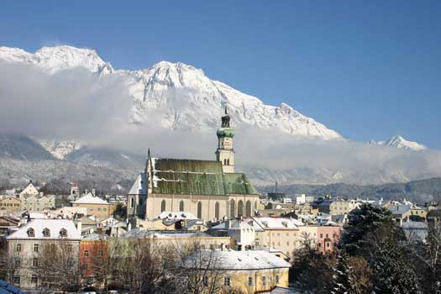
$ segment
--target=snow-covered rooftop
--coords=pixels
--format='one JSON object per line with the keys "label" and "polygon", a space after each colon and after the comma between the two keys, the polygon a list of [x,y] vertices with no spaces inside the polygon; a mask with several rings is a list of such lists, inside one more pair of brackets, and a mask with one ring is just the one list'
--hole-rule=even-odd
{"label": "snow-covered rooftop", "polygon": [[145,195],[147,194],[146,189],[146,177],[145,173],[140,173],[133,184],[128,194],[131,195],[136,195],[140,194],[141,195]]}
{"label": "snow-covered rooftop", "polygon": [[298,229],[298,225],[303,225],[302,223],[297,220],[295,220],[291,218],[283,218],[261,217],[254,217],[253,219],[261,228],[266,229],[284,229],[282,230],[291,229]]}
{"label": "snow-covered rooftop", "polygon": [[83,196],[74,202],[72,203],[77,204],[108,204],[108,202],[98,197],[92,195],[94,194],[90,193],[87,193],[87,194]]}
{"label": "snow-covered rooftop", "polygon": [[205,263],[208,268],[220,270],[257,270],[262,269],[285,268],[289,268],[291,264],[273,254],[263,250],[249,251],[219,250],[201,250],[196,252],[184,261],[184,267],[188,268],[192,268],[195,266],[204,266]]}
{"label": "snow-covered rooftop", "polygon": [[[56,219],[35,219],[24,226],[12,234],[7,237],[8,241],[10,239],[61,239],[59,238],[79,240],[81,237],[77,229],[74,224],[72,220]],[[43,230],[48,230],[45,237]],[[65,235],[62,237],[64,231]]]}

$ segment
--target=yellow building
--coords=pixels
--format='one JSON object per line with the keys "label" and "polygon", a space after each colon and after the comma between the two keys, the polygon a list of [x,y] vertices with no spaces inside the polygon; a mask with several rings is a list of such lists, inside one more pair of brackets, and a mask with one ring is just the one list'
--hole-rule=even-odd
{"label": "yellow building", "polygon": [[17,211],[21,211],[21,202],[19,198],[14,196],[2,196],[4,197],[0,198],[0,210]]}
{"label": "yellow building", "polygon": [[113,213],[112,208],[113,206],[106,201],[98,197],[92,195],[92,193],[88,193],[77,200],[72,203],[72,207],[82,207],[87,209],[87,215],[91,215],[96,217],[100,219],[106,219],[110,217]]}
{"label": "yellow building", "polygon": [[251,251],[215,250],[202,250],[196,252],[184,261],[184,267],[188,269],[197,278],[202,279],[203,283],[201,286],[200,293],[208,293],[208,289],[216,289],[215,293],[227,293],[231,292],[238,293],[257,293],[274,290],[276,288],[283,288],[287,289],[289,285],[289,272],[290,264],[282,259],[266,251],[261,250]]}
{"label": "yellow building", "polygon": [[410,218],[414,217],[424,219],[422,220],[426,220],[427,214],[427,210],[424,209],[413,204],[410,210]]}
{"label": "yellow building", "polygon": [[252,225],[255,229],[256,235],[256,247],[271,248],[277,249],[290,258],[293,256],[293,252],[300,246],[301,237],[299,229],[304,225],[295,219],[287,218],[256,217],[255,217],[248,220],[248,223]]}

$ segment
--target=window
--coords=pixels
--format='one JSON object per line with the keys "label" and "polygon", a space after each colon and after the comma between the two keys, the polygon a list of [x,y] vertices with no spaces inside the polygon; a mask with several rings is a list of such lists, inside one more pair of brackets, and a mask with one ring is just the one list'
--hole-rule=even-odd
{"label": "window", "polygon": [[249,217],[251,216],[251,202],[248,200],[246,203],[246,216]]}
{"label": "window", "polygon": [[33,258],[32,262],[32,266],[37,267],[39,263],[38,260],[38,258]]}
{"label": "window", "polygon": [[231,285],[231,278],[229,277],[225,277],[224,280],[224,286],[230,287]]}
{"label": "window", "polygon": [[248,277],[248,286],[252,286],[253,284],[253,278],[252,277]]}
{"label": "window", "polygon": [[98,254],[100,257],[103,256],[103,251],[101,248],[98,252]]}
{"label": "window", "polygon": [[39,252],[39,244],[34,244],[33,247],[34,252]]}
{"label": "window", "polygon": [[218,219],[219,219],[219,215],[220,213],[219,214],[220,207],[219,209],[219,204],[217,201],[215,204],[215,218]]}
{"label": "window", "polygon": [[73,248],[72,244],[68,244],[67,249],[68,252],[72,252]]}
{"label": "window", "polygon": [[35,232],[33,228],[29,228],[27,231],[28,238],[29,237],[35,237]]}
{"label": "window", "polygon": [[18,285],[20,285],[20,276],[14,276],[13,279],[13,284]]}
{"label": "window", "polygon": [[134,198],[131,198],[131,203],[130,207],[132,207],[133,209],[134,205]]}
{"label": "window", "polygon": [[263,276],[262,278],[262,282],[265,287],[267,284],[267,280],[266,276]]}
{"label": "window", "polygon": [[323,238],[323,234],[320,234],[320,238]]}
{"label": "window", "polygon": [[179,211],[184,211],[184,202],[182,199],[179,204]]}
{"label": "window", "polygon": [[16,250],[17,252],[21,252],[22,248],[22,245],[21,244],[17,244],[16,246]]}
{"label": "window", "polygon": [[232,199],[230,202],[230,217],[233,218],[234,218],[236,214],[235,213],[235,201]]}
{"label": "window", "polygon": [[87,250],[84,251],[84,256],[87,257],[89,256],[89,251]]}
{"label": "window", "polygon": [[279,284],[280,280],[280,276],[278,275],[276,275],[276,284]]}
{"label": "window", "polygon": [[31,277],[31,283],[32,283],[36,284],[38,280],[37,275],[33,274]]}
{"label": "window", "polygon": [[166,209],[166,202],[167,201],[163,200],[161,202],[161,212],[165,211]]}
{"label": "window", "polygon": [[43,229],[43,237],[50,237],[50,230],[48,228],[44,228],[46,229]]}
{"label": "window", "polygon": [[243,216],[243,201],[241,200],[239,200],[238,205],[238,216],[241,217]]}
{"label": "window", "polygon": [[197,217],[200,219],[202,219],[202,203],[200,202],[198,202],[197,209]]}
{"label": "window", "polygon": [[15,267],[20,267],[21,263],[21,259],[18,257],[16,258],[15,259]]}
{"label": "window", "polygon": [[60,233],[60,237],[67,237],[67,230],[64,228],[61,229],[59,235]]}

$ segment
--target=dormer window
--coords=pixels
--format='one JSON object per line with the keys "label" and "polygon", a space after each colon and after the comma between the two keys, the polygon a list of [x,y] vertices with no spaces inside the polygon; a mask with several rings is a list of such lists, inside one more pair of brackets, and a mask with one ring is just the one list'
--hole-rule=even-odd
{"label": "dormer window", "polygon": [[43,232],[43,237],[50,237],[50,230],[48,228],[44,228],[42,234]]}
{"label": "dormer window", "polygon": [[35,237],[35,232],[33,228],[29,228],[27,231],[28,238],[29,237]]}
{"label": "dormer window", "polygon": [[59,233],[60,235],[60,237],[64,238],[62,237],[67,237],[67,230],[64,228],[62,228]]}

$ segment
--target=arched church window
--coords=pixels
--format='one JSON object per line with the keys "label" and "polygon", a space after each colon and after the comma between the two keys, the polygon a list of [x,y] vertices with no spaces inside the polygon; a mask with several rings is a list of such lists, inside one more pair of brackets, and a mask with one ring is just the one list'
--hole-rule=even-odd
{"label": "arched church window", "polygon": [[254,210],[256,211],[258,208],[258,203],[259,202],[255,201]]}
{"label": "arched church window", "polygon": [[197,209],[197,217],[200,219],[202,219],[202,203],[200,202],[198,202]]}
{"label": "arched church window", "polygon": [[251,216],[251,201],[248,200],[246,203],[246,216],[249,217]]}
{"label": "arched church window", "polygon": [[241,200],[239,200],[238,205],[238,217],[244,216],[243,215],[243,201]]}
{"label": "arched church window", "polygon": [[236,214],[235,211],[235,202],[233,198],[230,202],[230,217],[233,218],[234,218]]}
{"label": "arched church window", "polygon": [[219,211],[220,209],[219,204],[217,201],[215,204],[215,218],[218,219],[219,219],[219,213],[220,215]]}
{"label": "arched church window", "polygon": [[166,209],[166,202],[167,201],[163,200],[161,202],[161,212],[164,212]]}
{"label": "arched church window", "polygon": [[179,204],[179,211],[184,211],[184,202],[182,199]]}
{"label": "arched church window", "polygon": [[134,198],[131,198],[131,206],[133,209],[134,205]]}

